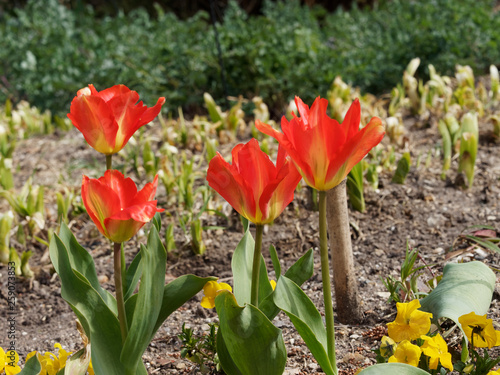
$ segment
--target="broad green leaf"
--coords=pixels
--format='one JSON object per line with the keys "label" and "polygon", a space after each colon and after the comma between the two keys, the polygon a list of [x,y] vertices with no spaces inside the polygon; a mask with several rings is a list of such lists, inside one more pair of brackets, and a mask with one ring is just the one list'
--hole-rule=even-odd
{"label": "broad green leaf", "polygon": [[157,212],[154,216],[152,220],[153,224],[156,228],[157,232],[159,233],[161,229],[161,217],[160,213]]}
{"label": "broad green leaf", "polygon": [[[239,304],[243,305],[250,302],[251,298],[251,286],[253,262],[253,256],[255,248],[255,242],[249,230],[247,230],[234,252],[231,264],[232,268],[234,288],[233,289],[234,294]],[[265,261],[261,254],[260,270],[259,273],[259,303],[273,291],[269,281]]]}
{"label": "broad green leaf", "polygon": [[399,363],[386,363],[382,364],[377,364],[364,369],[358,375],[429,375],[429,373],[421,369],[407,364]]}
{"label": "broad green leaf", "polygon": [[[314,271],[314,267],[313,250],[311,249],[300,258],[285,272],[285,276],[300,286],[311,277]],[[279,313],[280,309],[276,306],[274,302],[273,293],[271,293],[259,303],[259,308],[271,321]]]}
{"label": "broad green leaf", "polygon": [[79,243],[71,231],[64,222],[62,223],[59,234],[60,239],[69,251],[67,252],[71,266],[75,270],[76,270],[84,276],[95,290],[100,294],[102,298],[115,315],[117,315],[116,300],[109,292],[101,287],[98,279],[93,258]]}
{"label": "broad green leaf", "polygon": [[78,246],[67,248],[58,235],[54,233],[49,249],[52,263],[61,280],[61,295],[69,304],[77,316],[92,344],[92,362],[96,374],[121,375],[128,373],[120,361],[121,345],[122,339],[118,320],[116,316],[102,297],[82,273],[72,268],[69,253],[78,252]]}
{"label": "broad green leaf", "polygon": [[217,348],[217,354],[219,358],[221,364],[225,373],[229,375],[243,375],[236,365],[231,357],[227,348],[220,329],[217,332],[216,342]]}
{"label": "broad green leaf", "polygon": [[252,305],[248,304],[243,307],[239,307],[233,294],[223,291],[214,299],[220,323],[219,329],[224,339],[229,354],[237,367],[242,374],[263,375],[281,375],[284,370],[287,357],[281,330],[275,327],[261,311]]}
{"label": "broad green leaf", "polygon": [[148,346],[153,333],[154,327],[161,308],[160,302],[162,298],[164,289],[166,264],[166,253],[155,226],[152,226],[148,238],[147,246],[141,245],[141,263],[143,271],[136,304],[132,318],[129,325],[129,331],[121,353],[121,361],[128,370],[135,370],[142,357],[142,355]]}
{"label": "broad green leaf", "polygon": [[490,306],[495,285],[495,274],[482,262],[474,261],[468,263],[448,264],[444,267],[442,280],[437,286],[429,295],[421,300],[421,310],[432,313],[434,321],[444,317],[454,320],[458,325],[458,318],[473,311],[479,315],[483,315],[487,313]]}
{"label": "broad green leaf", "polygon": [[139,251],[136,255],[126,271],[126,275],[125,279],[126,285],[126,291],[124,295],[125,302],[133,293],[139,281],[142,274],[141,251]]}
{"label": "broad green leaf", "polygon": [[[203,278],[192,275],[183,275],[164,286],[163,291],[162,302],[160,311],[150,339],[151,340],[156,332],[167,318],[171,314],[200,291],[207,282],[216,280],[216,277],[207,277]],[[134,294],[126,302],[126,309],[127,319],[133,316],[137,301],[138,294]]]}
{"label": "broad green leaf", "polygon": [[322,369],[328,375],[336,375],[329,360],[327,352],[327,338],[321,315],[307,295],[301,290],[299,286],[285,276],[282,276],[277,284],[274,295],[274,301],[277,307],[285,312],[304,341]]}
{"label": "broad green leaf", "polygon": [[28,360],[19,375],[38,375],[40,372],[42,368],[40,363],[38,360],[36,355],[35,355]]}
{"label": "broad green leaf", "polygon": [[[454,321],[463,332],[460,324],[458,320],[460,316],[467,314],[473,311],[478,315],[482,315],[486,314],[490,306],[495,286],[496,276],[483,262],[474,261],[468,263],[448,264],[444,267],[442,279],[434,290],[426,297],[421,300],[421,310],[432,313],[434,321],[441,318],[448,318]],[[464,347],[465,351],[462,353],[463,361],[467,356],[467,343]],[[464,340],[468,343],[467,337],[463,334]]]}

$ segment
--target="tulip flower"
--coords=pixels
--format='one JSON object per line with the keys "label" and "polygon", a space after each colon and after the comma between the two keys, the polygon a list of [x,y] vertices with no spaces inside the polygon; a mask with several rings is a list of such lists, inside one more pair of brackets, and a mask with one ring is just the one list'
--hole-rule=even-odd
{"label": "tulip flower", "polygon": [[258,130],[276,139],[291,157],[307,184],[317,190],[324,191],[331,189],[344,180],[352,168],[376,145],[381,141],[385,133],[381,120],[374,116],[363,129],[359,129],[361,114],[360,104],[357,99],[353,102],[341,124],[328,116],[326,112],[328,103],[326,99],[317,98],[310,109],[299,97],[294,97],[300,117],[294,117],[290,122],[283,116],[281,121],[282,133],[257,120],[256,125]]}
{"label": "tulip flower", "polygon": [[272,222],[285,208],[293,199],[295,189],[301,178],[293,163],[286,157],[286,153],[282,147],[279,148],[276,167],[268,156],[260,148],[257,140],[253,139],[246,144],[239,144],[232,149],[232,165],[225,161],[219,153],[210,161],[207,176],[207,180],[210,186],[232,205],[234,209],[250,221],[256,224],[267,224]]}
{"label": "tulip flower", "polygon": [[94,180],[84,175],[82,185],[82,199],[89,215],[101,233],[115,243],[125,242],[135,235],[144,224],[150,221],[156,213],[164,210],[157,207],[157,201],[153,200],[157,187],[158,175],[152,183],[147,183],[142,190],[138,191],[136,185],[130,178],[126,178],[118,170],[106,170],[104,176]]}
{"label": "tulip flower", "polygon": [[261,150],[257,141],[253,139],[247,143],[235,146],[232,151],[232,165],[225,161],[219,153],[210,160],[207,176],[207,180],[210,186],[214,189],[233,206],[233,208],[250,221],[256,224],[256,230],[255,247],[253,257],[251,295],[251,303],[258,308],[258,286],[263,230],[263,226],[273,221],[293,199],[294,191],[301,178],[299,173],[291,161],[287,158],[285,150],[280,146],[278,150],[278,155],[276,165],[272,163],[267,154]]}
{"label": "tulip flower", "polygon": [[148,108],[141,100],[138,104],[139,96],[137,92],[129,89],[124,85],[117,85],[99,92],[92,85],[88,86],[79,90],[76,97],[72,101],[68,117],[76,128],[82,133],[89,145],[97,151],[107,155],[111,155],[121,150],[126,144],[132,135],[142,126],[150,122],[159,114],[161,107],[165,102],[165,98],[159,98],[155,106]]}

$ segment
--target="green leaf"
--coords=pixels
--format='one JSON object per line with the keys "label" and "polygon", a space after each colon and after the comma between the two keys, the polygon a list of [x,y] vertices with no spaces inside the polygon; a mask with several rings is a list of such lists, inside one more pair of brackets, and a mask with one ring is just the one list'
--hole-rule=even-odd
{"label": "green leaf", "polygon": [[161,230],[161,217],[160,213],[157,212],[154,216],[152,220],[153,223],[156,228],[157,232],[159,233]]}
{"label": "green leaf", "polygon": [[126,285],[126,291],[124,295],[125,302],[133,293],[137,285],[142,274],[141,251],[139,251],[136,255],[126,271],[126,275],[125,279]]}
{"label": "green leaf", "polygon": [[122,375],[126,373],[125,368],[120,361],[121,345],[121,334],[118,319],[103,298],[84,275],[76,269],[71,268],[70,254],[79,254],[79,246],[67,248],[58,235],[54,234],[49,247],[51,261],[61,280],[61,294],[76,314],[92,344],[92,361],[94,369],[97,374]]}
{"label": "green leaf", "polygon": [[278,280],[281,275],[281,267],[277,252],[275,247],[273,246],[275,245],[270,245],[269,249],[270,255],[274,270],[275,270],[276,279]]}
{"label": "green leaf", "polygon": [[[313,250],[311,249],[300,258],[285,272],[285,276],[300,286],[312,276],[314,269]],[[273,294],[271,293],[259,303],[259,308],[271,321],[279,313],[280,309],[275,305],[274,301]]]}
{"label": "green leaf", "polygon": [[363,188],[363,168],[362,163],[357,163],[352,169],[349,173],[347,179],[347,192],[351,203],[354,209],[360,212],[365,212],[365,204]]}
{"label": "green leaf", "polygon": [[166,253],[158,233],[155,226],[152,226],[149,234],[147,246],[141,245],[141,263],[143,271],[136,304],[132,318],[128,318],[130,328],[121,353],[121,360],[125,367],[134,372],[144,353],[150,342],[153,332],[161,307],[160,301],[163,295],[165,281],[166,261]]}
{"label": "green leaf", "polygon": [[228,350],[223,337],[220,328],[217,332],[216,342],[217,350],[217,354],[219,358],[221,364],[225,373],[229,375],[243,375],[234,362]]}
{"label": "green leaf", "polygon": [[408,174],[410,170],[411,162],[410,154],[409,152],[405,152],[402,156],[397,165],[397,168],[393,177],[392,180],[393,183],[401,184],[405,184],[404,183]]}
{"label": "green leaf", "polygon": [[321,315],[307,295],[301,290],[299,286],[285,276],[282,276],[277,284],[274,295],[274,301],[277,307],[285,312],[304,341],[322,369],[328,375],[336,375],[329,360],[327,352],[327,339],[326,330],[323,324]]}
{"label": "green leaf", "polygon": [[40,363],[38,360],[36,355],[35,355],[29,359],[22,370],[19,374],[20,375],[39,375],[40,372],[42,368]]}
{"label": "green leaf", "polygon": [[71,268],[82,274],[91,285],[100,295],[115,315],[117,314],[116,300],[110,293],[101,287],[96,273],[94,261],[92,257],[79,243],[71,231],[64,222],[63,224],[62,222],[59,234],[60,239],[69,251],[67,252],[70,262]]}
{"label": "green leaf", "polygon": [[[281,330],[275,327],[261,311],[252,305],[248,304],[244,307],[239,307],[233,294],[228,292],[222,292],[215,298],[215,303],[220,322],[219,330],[223,337],[229,354],[237,367],[242,374],[263,375],[281,375],[284,370],[287,357]],[[234,375],[225,369],[222,363],[224,369],[228,375]]]}
{"label": "green leaf", "polygon": [[[481,262],[475,261],[467,263],[448,264],[444,267],[442,279],[434,290],[426,297],[421,300],[421,310],[432,313],[434,322],[441,318],[448,318],[452,320],[462,329],[458,320],[460,316],[467,314],[473,311],[479,315],[483,315],[487,313],[490,306],[495,286],[496,276],[486,265]],[[464,334],[466,342],[468,341]]]}
{"label": "green leaf", "polygon": [[358,375],[429,375],[429,373],[421,369],[407,364],[399,363],[386,363],[382,364],[377,364],[364,369]]}

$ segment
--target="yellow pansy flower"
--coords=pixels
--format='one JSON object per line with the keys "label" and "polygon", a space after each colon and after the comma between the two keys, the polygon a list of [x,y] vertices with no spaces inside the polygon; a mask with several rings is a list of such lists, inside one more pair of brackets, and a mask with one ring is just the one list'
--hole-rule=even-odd
{"label": "yellow pansy flower", "polygon": [[432,314],[418,310],[421,306],[419,300],[414,300],[408,303],[397,303],[397,315],[395,321],[387,324],[389,337],[398,342],[405,340],[409,340],[410,341],[416,339],[430,331]]}
{"label": "yellow pansy flower", "polygon": [[269,279],[272,288],[273,290],[274,291],[276,287],[276,281],[271,279],[270,281]]}
{"label": "yellow pansy flower", "polygon": [[459,319],[461,325],[464,332],[471,343],[476,347],[486,348],[485,347],[491,348],[494,346],[500,346],[500,332],[494,329],[492,320],[486,318],[486,314],[482,316],[472,312],[466,315],[462,315]]}
{"label": "yellow pansy flower", "polygon": [[219,283],[215,281],[208,281],[203,288],[205,296],[201,299],[201,306],[208,309],[211,309],[215,307],[215,298],[220,290],[227,290],[231,292],[233,291],[230,285],[226,283]]}
{"label": "yellow pansy flower", "polygon": [[417,345],[411,344],[407,339],[397,345],[394,355],[389,358],[388,362],[391,363],[395,362],[396,363],[403,363],[418,367],[419,360],[422,353],[421,349]]}
{"label": "yellow pansy flower", "polygon": [[437,369],[439,362],[441,362],[441,365],[446,368],[450,371],[453,371],[453,367],[451,354],[448,352],[448,348],[447,344],[440,334],[433,337],[425,336],[420,337],[424,340],[424,344],[421,347],[423,353],[430,358],[429,361],[429,369],[433,370]]}
{"label": "yellow pansy flower", "polygon": [[6,375],[13,375],[17,374],[21,372],[21,368],[17,364],[19,361],[19,356],[17,352],[13,350],[6,352],[0,347],[0,373],[4,370]]}
{"label": "yellow pansy flower", "polygon": [[395,350],[397,346],[396,342],[391,338],[387,336],[384,335],[381,340],[380,353],[383,357],[389,357],[393,355]]}

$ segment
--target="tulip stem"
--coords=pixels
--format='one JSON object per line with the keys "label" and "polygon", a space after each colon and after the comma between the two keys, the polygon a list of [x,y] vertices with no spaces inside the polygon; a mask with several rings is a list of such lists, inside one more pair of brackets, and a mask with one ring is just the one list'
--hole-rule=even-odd
{"label": "tulip stem", "polygon": [[330,271],[328,246],[327,229],[326,202],[326,191],[319,191],[319,221],[320,243],[321,266],[323,293],[325,310],[325,314],[327,337],[327,346],[328,358],[336,375],[338,372],[336,362],[334,323],[334,318],[332,297]]}
{"label": "tulip stem", "polygon": [[113,156],[111,153],[110,155],[106,155],[106,170],[110,170],[112,167],[112,156]]}
{"label": "tulip stem", "polygon": [[258,308],[258,300],[259,280],[259,276],[261,256],[262,243],[263,231],[263,225],[259,224],[256,224],[256,233],[254,254],[253,259],[252,274],[251,297],[251,304]]}
{"label": "tulip stem", "polygon": [[122,340],[124,344],[128,334],[128,328],[127,324],[125,308],[123,291],[122,278],[122,264],[121,247],[121,243],[114,243],[114,275],[116,294],[118,317],[120,325]]}

